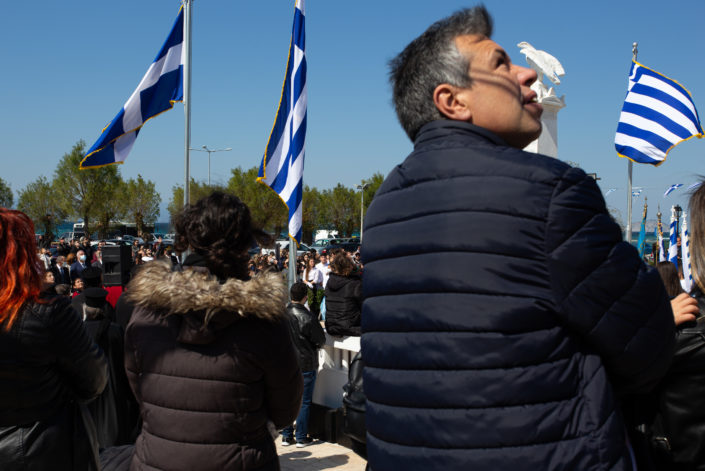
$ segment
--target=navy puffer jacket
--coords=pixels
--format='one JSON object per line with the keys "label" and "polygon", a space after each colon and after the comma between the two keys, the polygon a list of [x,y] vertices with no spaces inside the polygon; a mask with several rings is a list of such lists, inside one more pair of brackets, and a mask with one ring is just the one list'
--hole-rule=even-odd
{"label": "navy puffer jacket", "polygon": [[633,247],[621,241],[621,231],[609,215],[597,184],[581,170],[551,158],[507,147],[497,136],[483,129],[457,121],[436,121],[421,128],[412,154],[387,177],[371,204],[365,222],[362,334],[365,392],[367,396],[368,458],[373,470],[613,470],[632,469],[619,402],[620,394],[646,392],[658,381],[670,363],[674,342],[674,325],[670,305],[658,273],[644,266]]}

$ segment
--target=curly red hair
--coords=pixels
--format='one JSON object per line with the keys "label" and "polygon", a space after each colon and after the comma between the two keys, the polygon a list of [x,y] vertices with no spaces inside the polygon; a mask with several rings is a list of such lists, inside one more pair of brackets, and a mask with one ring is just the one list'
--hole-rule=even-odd
{"label": "curly red hair", "polygon": [[42,286],[43,269],[37,256],[37,247],[34,232],[34,225],[27,215],[19,211],[0,207],[0,251],[3,255],[0,259],[0,273],[3,278],[0,288],[0,325],[4,324],[4,329],[9,330],[18,317],[22,307],[26,302],[38,300]]}

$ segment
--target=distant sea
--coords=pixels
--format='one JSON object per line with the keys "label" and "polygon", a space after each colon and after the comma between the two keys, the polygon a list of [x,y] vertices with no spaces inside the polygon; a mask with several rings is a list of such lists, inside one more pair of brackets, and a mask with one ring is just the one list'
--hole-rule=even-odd
{"label": "distant sea", "polygon": [[[64,222],[58,226],[57,231],[57,236],[65,232],[69,232],[73,231],[74,222]],[[160,233],[169,233],[171,227],[170,223],[161,222],[157,222],[155,225],[155,232]]]}

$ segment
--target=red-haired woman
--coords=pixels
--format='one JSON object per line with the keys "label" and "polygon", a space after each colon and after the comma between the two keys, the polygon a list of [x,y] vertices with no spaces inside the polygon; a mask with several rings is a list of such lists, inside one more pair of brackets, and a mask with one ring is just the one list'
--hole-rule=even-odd
{"label": "red-haired woman", "polygon": [[87,470],[91,453],[82,423],[73,419],[80,416],[75,405],[77,401],[86,401],[98,396],[107,383],[107,365],[103,354],[87,335],[83,324],[67,298],[42,292],[43,269],[37,257],[33,223],[23,212],[0,208],[0,323],[0,448],[0,467],[3,471],[41,469]]}

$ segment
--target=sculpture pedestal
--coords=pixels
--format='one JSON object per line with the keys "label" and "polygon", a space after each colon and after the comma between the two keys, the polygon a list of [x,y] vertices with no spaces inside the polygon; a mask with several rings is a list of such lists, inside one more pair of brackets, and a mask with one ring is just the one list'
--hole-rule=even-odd
{"label": "sculpture pedestal", "polygon": [[559,98],[555,96],[545,96],[540,101],[543,107],[543,113],[541,118],[542,126],[542,131],[539,138],[530,143],[524,150],[530,152],[543,154],[554,158],[558,158],[557,145],[557,115],[559,110],[565,107],[564,97]]}

